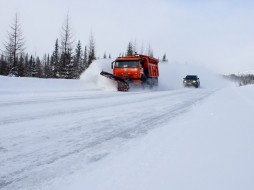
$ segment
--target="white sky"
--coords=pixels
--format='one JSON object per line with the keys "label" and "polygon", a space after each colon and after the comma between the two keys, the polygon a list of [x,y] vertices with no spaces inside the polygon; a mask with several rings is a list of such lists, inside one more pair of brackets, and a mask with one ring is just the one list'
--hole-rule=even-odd
{"label": "white sky", "polygon": [[95,39],[97,55],[102,57],[105,51],[111,54],[113,58],[126,51],[127,45],[129,41],[136,42],[139,51],[142,46],[145,50],[149,43],[154,52],[154,57],[161,57],[165,52],[170,62],[201,64],[221,72],[234,72],[254,69],[254,27],[253,23],[254,17],[254,2],[246,0],[153,0],[130,0],[126,1],[118,0],[37,0],[0,0],[1,7],[0,16],[0,49],[3,49],[3,43],[7,38],[7,33],[14,18],[15,13],[17,12],[21,20],[28,53],[36,53],[41,56],[45,53],[52,53],[54,46],[55,40],[60,37],[61,28],[68,12],[70,16],[72,30],[76,41],[80,39],[83,46],[88,43],[89,37],[92,31]]}

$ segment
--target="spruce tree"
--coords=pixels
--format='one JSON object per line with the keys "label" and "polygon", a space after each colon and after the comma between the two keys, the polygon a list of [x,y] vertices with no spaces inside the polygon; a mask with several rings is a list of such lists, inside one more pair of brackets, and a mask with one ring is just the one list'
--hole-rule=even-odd
{"label": "spruce tree", "polygon": [[4,59],[4,55],[1,55],[0,62],[0,75],[4,75],[5,76],[9,74],[9,69],[8,64],[5,58]]}
{"label": "spruce tree", "polygon": [[85,46],[84,53],[83,63],[82,68],[82,72],[87,69],[89,65],[88,64],[88,55],[87,46]]}
{"label": "spruce tree", "polygon": [[137,54],[138,44],[137,46],[137,41],[135,40],[133,44],[132,42],[132,46],[133,54]]}
{"label": "spruce tree", "polygon": [[47,58],[47,63],[46,61],[47,65],[46,63],[47,67],[48,68],[46,68],[48,72],[46,74],[46,78],[50,78],[52,75],[50,64],[50,56],[48,53]]}
{"label": "spruce tree", "polygon": [[106,59],[107,58],[106,53],[107,52],[104,52],[103,59]]}
{"label": "spruce tree", "polygon": [[48,55],[46,54],[44,54],[42,60],[42,77],[45,78],[49,78],[50,72],[50,66],[48,60]]}
{"label": "spruce tree", "polygon": [[56,39],[54,52],[53,52],[50,65],[50,73],[48,73],[49,75],[49,77],[54,78],[59,78],[60,76],[60,67],[59,52],[59,48],[58,39]]}
{"label": "spruce tree", "polygon": [[28,77],[34,77],[35,75],[36,70],[35,69],[35,62],[33,57],[31,54],[29,61],[29,66]]}
{"label": "spruce tree", "polygon": [[43,75],[42,70],[42,66],[41,61],[39,57],[36,57],[35,63],[35,67],[36,73],[35,77],[42,78],[42,73]]}
{"label": "spruce tree", "polygon": [[95,43],[94,38],[92,33],[89,40],[88,51],[88,66],[93,62],[91,61],[96,60],[95,49]]}
{"label": "spruce tree", "polygon": [[61,47],[60,66],[60,77],[63,78],[71,78],[72,72],[73,72],[72,53],[72,43],[73,45],[72,39],[72,35],[70,25],[69,16],[68,14],[64,24],[62,28],[61,39]]}
{"label": "spruce tree", "polygon": [[30,70],[29,57],[28,53],[27,52],[24,59],[25,65],[24,76],[27,77],[31,76],[30,75]]}
{"label": "spruce tree", "polygon": [[167,62],[166,53],[163,55],[162,62]]}
{"label": "spruce tree", "polygon": [[76,78],[80,78],[79,77],[82,72],[82,48],[81,43],[79,40],[75,50],[74,61],[73,67],[74,69],[73,78],[78,79]]}
{"label": "spruce tree", "polygon": [[18,70],[18,76],[23,77],[25,77],[25,58],[24,54],[21,54],[19,58],[18,65],[17,64],[18,68],[17,66]]}
{"label": "spruce tree", "polygon": [[129,56],[130,56],[134,54],[133,50],[133,46],[131,42],[129,42],[128,45],[126,55]]}

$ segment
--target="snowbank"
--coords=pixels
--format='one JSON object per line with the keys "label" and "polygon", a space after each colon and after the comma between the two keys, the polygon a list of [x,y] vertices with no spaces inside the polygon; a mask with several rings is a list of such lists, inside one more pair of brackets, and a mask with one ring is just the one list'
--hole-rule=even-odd
{"label": "snowbank", "polygon": [[84,71],[81,75],[80,78],[88,87],[92,88],[96,88],[108,90],[116,90],[116,83],[109,79],[105,77],[100,75],[100,73],[102,70],[107,72],[112,73],[111,64],[111,62],[114,60],[108,59],[100,59],[102,60],[97,60],[92,63],[89,67],[89,68]]}
{"label": "snowbank", "polygon": [[64,91],[79,90],[83,90],[87,89],[85,84],[81,81],[77,80],[65,79],[46,79],[34,78],[18,77],[20,78],[12,77],[0,76],[0,84],[1,90],[0,88],[1,93],[21,93],[26,92],[30,93],[49,91],[55,92],[56,91]]}

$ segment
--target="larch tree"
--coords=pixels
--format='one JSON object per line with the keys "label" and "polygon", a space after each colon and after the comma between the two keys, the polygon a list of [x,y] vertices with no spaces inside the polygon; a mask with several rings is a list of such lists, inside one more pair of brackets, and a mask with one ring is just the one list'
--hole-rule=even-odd
{"label": "larch tree", "polygon": [[9,75],[14,76],[18,76],[18,63],[19,57],[23,52],[25,48],[25,43],[23,35],[21,28],[21,25],[18,16],[18,14],[16,13],[14,18],[14,22],[12,23],[10,27],[10,31],[8,31],[8,40],[9,41],[5,42],[5,53],[9,64],[10,72],[9,70]]}

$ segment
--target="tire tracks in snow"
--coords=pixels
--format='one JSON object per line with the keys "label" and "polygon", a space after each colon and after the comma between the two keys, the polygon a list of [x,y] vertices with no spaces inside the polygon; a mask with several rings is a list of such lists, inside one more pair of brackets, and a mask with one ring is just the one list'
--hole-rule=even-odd
{"label": "tire tracks in snow", "polygon": [[[51,117],[59,116],[59,115],[63,116],[64,115],[81,113],[98,109],[102,109],[104,107],[111,107],[112,105],[110,101],[106,100],[104,100],[108,102],[104,105],[100,107],[94,107],[94,105],[92,105],[88,106],[84,104],[85,107],[77,108],[70,110],[60,110],[48,111],[45,113],[36,113],[32,115],[31,114],[27,114],[19,116],[9,117],[0,117],[0,126],[2,125],[6,125],[16,123],[20,123],[22,122],[35,120],[39,119],[43,119]],[[57,103],[62,102],[83,101],[88,101],[101,98],[101,96],[91,97],[83,97],[77,96],[79,97],[70,97],[51,99],[38,100],[38,99],[27,101],[18,102],[4,103],[0,104],[1,107],[3,105],[8,106],[13,105],[17,106],[34,104]],[[150,98],[145,100],[141,99],[141,98],[137,100],[128,100],[126,101],[125,97],[122,98],[125,100],[121,100],[118,105],[120,105],[124,103],[124,104],[135,103],[133,104],[143,101],[148,101]],[[158,98],[165,96],[163,95],[159,95],[159,94],[151,98]],[[107,96],[103,98],[105,99],[111,98],[115,98],[116,97],[112,95],[113,96]],[[180,92],[176,92],[177,95]],[[113,106],[117,106],[117,105],[113,105]]]}
{"label": "tire tracks in snow", "polygon": [[[21,117],[16,119],[12,118],[6,119],[1,125],[6,125],[35,120],[42,120],[60,115],[64,116],[71,115],[76,115],[79,113],[87,114],[91,113],[92,117],[84,118],[78,117],[78,121],[74,122],[62,131],[57,131],[52,135],[51,144],[56,146],[48,150],[48,144],[42,144],[38,149],[24,153],[20,152],[16,153],[7,159],[0,159],[2,163],[4,162],[6,167],[11,164],[23,160],[25,164],[19,167],[11,170],[0,177],[0,188],[11,189],[25,183],[28,187],[33,181],[33,175],[40,170],[47,174],[49,171],[44,168],[51,167],[55,168],[64,167],[56,163],[64,162],[65,159],[73,161],[73,157],[83,157],[88,163],[98,161],[110,153],[110,150],[104,151],[105,144],[115,144],[115,141],[120,144],[127,140],[143,135],[152,129],[162,126],[173,118],[191,108],[191,106],[205,98],[213,92],[210,91],[203,93],[196,91],[183,91],[154,93],[146,95],[142,94],[134,100],[133,96],[139,96],[139,94],[129,94],[125,96],[106,98],[102,99],[98,107],[95,107],[91,105],[85,108],[81,108],[64,111],[55,110],[49,113],[41,114],[36,114],[33,116]],[[103,118],[99,120],[94,120],[93,112],[97,112],[99,110],[104,114],[98,115]],[[111,113],[117,115],[110,118],[108,112],[114,110],[122,110],[123,113]],[[134,114],[140,114],[141,116],[132,117],[132,107],[141,109]],[[152,110],[154,105],[159,105],[158,110]],[[123,120],[119,125],[119,117],[124,116]],[[40,183],[43,183],[48,180],[44,177]],[[171,101],[171,103],[160,105],[161,103]],[[69,147],[62,150],[61,147]],[[145,106],[150,107],[147,111]],[[170,100],[175,98],[178,101]],[[118,101],[113,101],[116,97]],[[88,126],[86,129],[82,126]],[[56,139],[53,139],[57,136],[60,136]],[[51,177],[58,177],[49,175]]]}

